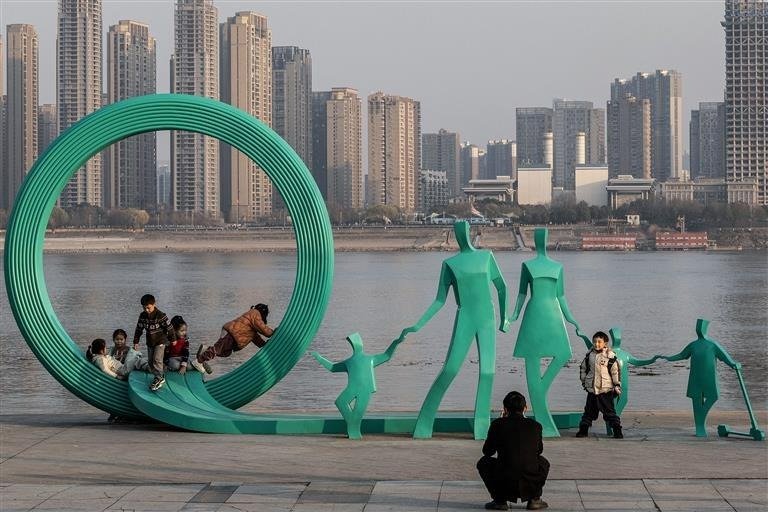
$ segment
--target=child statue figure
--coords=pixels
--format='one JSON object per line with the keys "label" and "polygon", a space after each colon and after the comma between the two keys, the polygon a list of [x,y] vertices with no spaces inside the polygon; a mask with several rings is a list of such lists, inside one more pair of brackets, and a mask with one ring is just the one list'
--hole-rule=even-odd
{"label": "child statue figure", "polygon": [[[617,415],[621,415],[628,401],[630,387],[629,374],[629,364],[636,366],[645,366],[651,364],[662,356],[656,355],[649,359],[638,360],[630,353],[621,348],[622,334],[620,328],[615,327],[608,330],[612,340],[611,347],[615,354],[619,364],[620,374],[620,381],[622,385],[622,392],[618,396],[616,400],[615,410]],[[612,430],[606,422],[607,434],[612,436]]]}
{"label": "child statue figure", "polygon": [[348,384],[336,400],[335,403],[346,423],[348,436],[351,439],[361,439],[361,424],[372,394],[376,392],[374,368],[390,360],[397,346],[405,337],[401,337],[393,341],[384,353],[373,355],[364,354],[363,343],[359,333],[353,333],[346,338],[352,347],[353,353],[349,358],[337,363],[333,363],[315,351],[311,352],[312,356],[323,366],[332,372],[346,372],[348,376]]}
{"label": "child statue figure", "polygon": [[716,372],[716,364],[718,359],[733,369],[739,371],[742,365],[732,358],[721,345],[707,337],[709,321],[705,319],[698,319],[696,325],[697,339],[688,344],[680,353],[669,356],[659,356],[668,361],[676,361],[690,358],[690,371],[686,396],[692,400],[694,419],[697,437],[706,437],[706,418],[709,411],[719,397],[719,390]]}

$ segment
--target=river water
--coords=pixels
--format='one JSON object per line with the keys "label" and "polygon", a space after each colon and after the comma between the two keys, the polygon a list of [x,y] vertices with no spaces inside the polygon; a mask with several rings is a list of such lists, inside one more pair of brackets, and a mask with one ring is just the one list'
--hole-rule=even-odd
{"label": "river water", "polygon": [[[623,348],[639,358],[677,352],[694,339],[696,318],[710,319],[710,335],[741,363],[754,408],[768,410],[768,276],[765,252],[726,253],[722,252],[557,252],[550,255],[564,265],[566,295],[571,311],[587,334],[615,326],[623,329]],[[198,254],[53,254],[45,256],[46,283],[55,311],[72,338],[84,349],[95,336],[109,339],[115,327],[132,333],[140,310],[139,297],[153,292],[160,308],[170,316],[181,313],[188,322],[193,353],[200,342],[216,341],[221,325],[259,301],[270,303],[270,325],[278,325],[292,294],[297,256],[273,253]],[[345,336],[360,331],[368,353],[382,352],[404,327],[415,322],[434,299],[441,262],[452,253],[436,252],[410,253],[337,253],[332,297],[323,322],[311,347],[335,362],[351,354]],[[43,368],[21,338],[4,291],[0,295],[0,414],[95,412],[93,408],[67,392]],[[391,361],[377,368],[378,393],[371,400],[370,411],[417,410],[443,363],[456,309],[452,297],[429,325],[402,344]],[[333,401],[346,384],[346,375],[329,373],[307,355],[274,388],[242,410],[334,410]],[[660,362],[630,371],[632,389],[628,409],[690,409],[690,401],[684,396],[688,375],[688,362]],[[512,357],[519,322],[506,334],[498,333],[493,405],[497,408],[506,392],[515,389],[527,394],[522,360]],[[557,377],[549,394],[553,410],[581,410],[585,397],[578,380],[578,363],[586,352],[582,341],[572,334],[573,358]],[[441,410],[467,410],[473,407],[477,376],[477,355],[474,347],[442,403]],[[510,307],[515,305],[521,262],[534,256],[529,252],[500,252],[495,255],[509,287]],[[721,397],[715,408],[745,409],[735,373],[719,363]],[[254,353],[253,345],[230,358],[214,360],[216,375],[226,372]]]}

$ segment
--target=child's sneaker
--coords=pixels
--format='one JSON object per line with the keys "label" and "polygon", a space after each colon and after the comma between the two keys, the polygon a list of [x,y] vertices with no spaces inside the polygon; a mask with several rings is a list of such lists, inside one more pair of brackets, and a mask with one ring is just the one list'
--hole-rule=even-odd
{"label": "child's sneaker", "polygon": [[206,370],[206,369],[204,365],[195,358],[191,358],[189,362],[196,370],[202,374],[205,373],[211,373]]}
{"label": "child's sneaker", "polygon": [[202,364],[207,374],[212,374],[213,372],[213,370],[211,366],[209,365],[207,361],[203,361]]}
{"label": "child's sneaker", "polygon": [[156,376],[152,383],[150,384],[149,389],[152,391],[156,391],[158,390],[165,384],[166,380],[163,376]]}
{"label": "child's sneaker", "polygon": [[196,358],[198,358],[199,359],[204,352],[205,352],[208,347],[204,344],[201,344],[196,354]]}

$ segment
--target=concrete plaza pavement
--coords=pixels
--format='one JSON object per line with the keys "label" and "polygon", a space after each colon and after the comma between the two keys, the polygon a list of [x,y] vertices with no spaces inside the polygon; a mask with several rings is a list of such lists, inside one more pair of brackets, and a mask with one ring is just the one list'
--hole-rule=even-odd
{"label": "concrete plaza pavement", "polygon": [[[474,468],[482,445],[465,434],[438,434],[431,440],[414,440],[407,436],[370,435],[356,442],[340,436],[248,436],[190,433],[160,424],[108,424],[103,414],[49,416],[34,415],[0,415],[0,510],[44,510],[347,511],[478,511],[489,498]],[[748,418],[744,411],[712,411],[708,422],[710,437],[695,438],[690,411],[624,411],[625,440],[606,438],[604,426],[597,423],[586,440],[573,438],[574,431],[562,430],[560,438],[545,439],[544,455],[552,462],[543,497],[553,510],[667,510],[763,511],[768,509],[768,444],[745,438],[717,438],[716,424],[724,423],[748,432]],[[757,419],[764,428],[768,415],[762,410]],[[526,509],[522,503],[510,509]]]}

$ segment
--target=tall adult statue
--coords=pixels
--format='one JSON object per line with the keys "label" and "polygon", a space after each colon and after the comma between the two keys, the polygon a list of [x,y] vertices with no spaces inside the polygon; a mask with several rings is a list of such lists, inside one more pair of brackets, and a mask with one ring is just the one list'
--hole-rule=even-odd
{"label": "tall adult statue", "polygon": [[[589,349],[592,345],[588,337],[582,335],[578,324],[569,310],[564,293],[563,265],[547,257],[546,247],[548,232],[545,228],[538,228],[533,233],[538,256],[522,263],[519,292],[511,321],[517,320],[530,290],[530,299],[526,305],[513,355],[525,359],[527,385],[535,418],[542,426],[544,437],[558,437],[559,433],[549,408],[547,400],[548,390],[557,374],[573,354],[564,320],[576,326],[576,334],[583,338]],[[553,358],[542,376],[541,369],[541,358]]]}
{"label": "tall adult statue", "polygon": [[690,370],[686,397],[691,398],[697,437],[706,437],[706,418],[709,411],[719,397],[719,390],[716,372],[716,364],[718,359],[733,369],[739,371],[741,367],[741,363],[736,362],[719,343],[707,337],[709,321],[705,319],[697,319],[696,327],[697,339],[691,342],[679,353],[671,356],[661,356],[661,358],[671,361],[690,359]]}
{"label": "tall adult statue", "polygon": [[431,438],[433,431],[435,415],[445,393],[463,364],[473,340],[477,343],[480,367],[474,414],[474,439],[485,439],[490,423],[490,404],[495,367],[496,345],[496,318],[490,288],[490,283],[497,289],[501,319],[498,329],[506,333],[510,327],[507,317],[507,288],[491,250],[477,250],[470,242],[469,224],[463,220],[454,224],[454,232],[460,249],[459,253],[443,261],[436,298],[430,307],[414,325],[403,330],[401,339],[408,333],[420,330],[445,304],[449,289],[453,287],[457,309],[452,336],[443,368],[432,385],[419,412],[414,432],[414,438]]}

